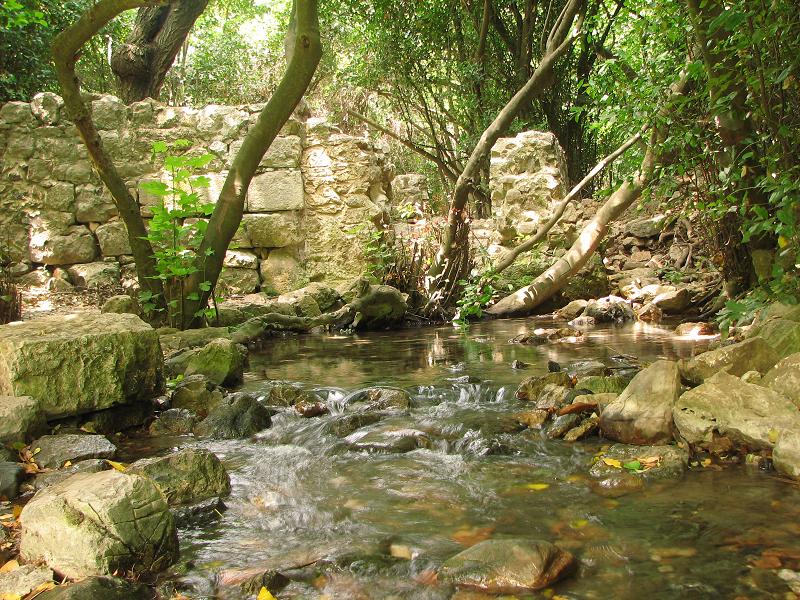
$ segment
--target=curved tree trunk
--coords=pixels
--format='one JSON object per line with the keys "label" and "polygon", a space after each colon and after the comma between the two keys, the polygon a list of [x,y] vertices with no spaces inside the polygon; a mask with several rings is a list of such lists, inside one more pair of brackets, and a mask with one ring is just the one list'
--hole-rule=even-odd
{"label": "curved tree trunk", "polygon": [[120,97],[128,104],[147,98],[158,98],[166,75],[173,63],[181,47],[197,19],[207,6],[209,0],[179,0],[168,5],[143,7],[139,9],[132,31],[124,43],[113,50],[111,60],[111,68],[118,81]]}
{"label": "curved tree trunk", "polygon": [[134,258],[140,289],[151,293],[155,302],[163,304],[163,289],[160,280],[156,279],[156,264],[152,246],[146,238],[147,234],[137,201],[132,196],[103,145],[88,108],[81,95],[79,82],[75,73],[75,66],[83,46],[116,16],[127,10],[144,6],[156,6],[160,4],[160,0],[100,0],[89,8],[76,22],[57,36],[53,43],[53,53],[55,68],[68,116],[74,123],[87,149],[92,163],[110,193],[128,232],[128,237]]}
{"label": "curved tree trunk", "polygon": [[[528,314],[567,284],[571,276],[578,272],[592,255],[606,234],[610,223],[616,219],[641,196],[642,192],[650,182],[656,166],[661,159],[660,148],[666,132],[661,128],[654,128],[651,132],[649,143],[641,165],[633,179],[624,183],[614,192],[586,226],[570,249],[531,284],[516,291],[485,311],[493,316],[507,316]],[[683,72],[678,80],[672,87],[672,92],[667,102],[658,113],[662,120],[670,110],[675,98],[684,93],[688,80],[687,72]]]}
{"label": "curved tree trunk", "polygon": [[550,33],[542,60],[529,79],[498,114],[479,139],[457,181],[448,213],[448,222],[433,263],[426,274],[426,286],[431,296],[428,307],[441,302],[442,296],[451,296],[450,289],[465,273],[453,273],[446,281],[443,276],[448,270],[448,263],[454,255],[463,253],[464,246],[468,243],[469,226],[467,222],[465,208],[470,194],[476,187],[476,183],[483,160],[499,137],[505,132],[523,106],[552,83],[553,71],[556,61],[565,54],[578,34],[570,32],[577,15],[579,30],[582,23],[583,0],[569,0]]}
{"label": "curved tree trunk", "polygon": [[197,272],[189,277],[186,283],[186,315],[197,324],[203,319],[197,314],[206,306],[220,274],[227,249],[241,222],[248,187],[265,153],[304,95],[313,77],[322,54],[318,16],[318,0],[295,0],[289,37],[294,42],[292,48],[287,48],[288,66],[280,83],[244,139],[241,148],[234,159],[221,191],[196,258]]}

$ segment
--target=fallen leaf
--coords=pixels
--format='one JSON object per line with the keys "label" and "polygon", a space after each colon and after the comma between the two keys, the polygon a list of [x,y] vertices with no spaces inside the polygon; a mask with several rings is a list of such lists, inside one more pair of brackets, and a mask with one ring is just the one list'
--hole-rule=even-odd
{"label": "fallen leaf", "polygon": [[262,586],[257,596],[257,600],[278,600],[271,593],[267,588]]}
{"label": "fallen leaf", "polygon": [[25,598],[25,600],[32,600],[44,592],[54,589],[57,585],[52,581],[42,583],[32,590]]}
{"label": "fallen leaf", "polygon": [[602,462],[608,466],[610,466],[616,468],[622,468],[623,466],[621,460],[606,457],[602,457]]}
{"label": "fallen leaf", "polygon": [[437,583],[438,575],[437,571],[433,569],[427,569],[422,571],[413,578],[418,583],[424,585],[434,585]]}
{"label": "fallen leaf", "polygon": [[4,564],[0,569],[0,573],[7,573],[19,568],[19,563],[15,560],[10,560]]}
{"label": "fallen leaf", "polygon": [[72,461],[68,460],[63,464],[63,468],[67,468],[73,465]]}
{"label": "fallen leaf", "polygon": [[780,433],[778,430],[774,429],[770,429],[768,433],[768,438],[770,443],[773,444],[777,443]]}
{"label": "fallen leaf", "polygon": [[524,486],[527,489],[535,491],[542,491],[548,489],[550,486],[550,484],[544,483],[531,483]]}
{"label": "fallen leaf", "polygon": [[764,555],[758,559],[753,562],[754,567],[762,569],[773,570],[781,568],[782,564],[781,560],[777,556],[771,555]]}
{"label": "fallen leaf", "polygon": [[0,595],[0,600],[21,600],[21,596],[17,594],[7,593],[2,593],[4,594]]}
{"label": "fallen leaf", "polygon": [[410,560],[413,558],[412,551],[408,546],[400,544],[391,544],[389,549],[391,557]]}
{"label": "fallen leaf", "polygon": [[451,536],[453,540],[462,545],[467,546],[472,546],[480,542],[490,538],[495,528],[490,526],[488,527],[483,527],[463,528],[457,531]]}
{"label": "fallen leaf", "polygon": [[635,460],[623,464],[623,467],[627,470],[634,471],[638,471],[642,470],[642,464],[639,460]]}
{"label": "fallen leaf", "polygon": [[109,466],[118,471],[123,473],[127,470],[127,466],[125,464],[107,459],[106,461]]}

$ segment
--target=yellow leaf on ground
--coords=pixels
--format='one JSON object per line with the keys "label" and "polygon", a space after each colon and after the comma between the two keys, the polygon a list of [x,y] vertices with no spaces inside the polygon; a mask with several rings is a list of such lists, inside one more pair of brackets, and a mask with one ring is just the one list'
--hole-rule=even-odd
{"label": "yellow leaf on ground", "polygon": [[768,438],[770,443],[774,444],[777,443],[780,433],[778,430],[774,429],[770,429],[768,433]]}
{"label": "yellow leaf on ground", "polygon": [[106,460],[107,464],[108,464],[114,469],[120,472],[124,472],[128,469],[126,465],[122,463],[109,460]]}
{"label": "yellow leaf on ground", "polygon": [[712,464],[712,460],[710,458],[706,458],[701,461],[701,465],[704,467],[707,467],[711,465]]}
{"label": "yellow leaf on ground", "polygon": [[4,564],[0,569],[0,573],[7,573],[19,568],[19,563],[15,560],[10,560]]}
{"label": "yellow leaf on ground", "polygon": [[26,596],[26,600],[33,600],[35,597],[44,592],[55,588],[56,584],[52,581],[48,581],[50,582],[45,582],[39,585],[30,592],[28,596]]}
{"label": "yellow leaf on ground", "polygon": [[525,485],[526,488],[535,491],[541,491],[549,488],[551,484],[543,483],[531,483]]}
{"label": "yellow leaf on ground", "polygon": [[17,594],[6,593],[2,593],[4,594],[0,595],[0,600],[21,600],[21,596]]}
{"label": "yellow leaf on ground", "polygon": [[261,587],[256,600],[277,600],[266,587]]}
{"label": "yellow leaf on ground", "polygon": [[72,462],[68,460],[63,464],[63,468],[67,468],[71,466],[72,466]]}
{"label": "yellow leaf on ground", "polygon": [[602,458],[603,463],[609,466],[622,469],[622,465],[623,467],[621,460],[605,457]]}

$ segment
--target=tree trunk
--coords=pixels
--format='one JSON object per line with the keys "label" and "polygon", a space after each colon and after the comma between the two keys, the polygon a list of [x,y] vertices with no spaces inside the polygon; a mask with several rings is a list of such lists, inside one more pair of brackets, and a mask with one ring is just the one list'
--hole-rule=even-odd
{"label": "tree trunk", "polygon": [[199,313],[207,304],[222,267],[226,251],[238,228],[243,214],[246,194],[251,180],[265,153],[300,101],[312,79],[322,54],[318,17],[318,0],[294,0],[292,21],[294,28],[289,34],[294,42],[293,48],[287,52],[291,59],[280,83],[243,141],[242,146],[234,159],[221,191],[196,258],[197,272],[189,277],[186,283],[186,313],[197,324],[203,320]]}
{"label": "tree trunk", "polygon": [[[702,55],[708,79],[711,107],[719,137],[726,151],[722,159],[723,166],[738,170],[740,162],[743,168],[741,180],[734,193],[742,206],[749,208],[755,205],[768,206],[768,201],[759,185],[765,174],[756,156],[757,152],[745,152],[753,140],[755,129],[747,107],[747,87],[738,70],[736,56],[725,52],[726,34],[724,28],[714,22],[726,10],[721,0],[687,0],[696,39]],[[738,213],[729,212],[725,215],[718,232],[724,239],[720,245],[723,256],[722,273],[730,294],[735,295],[745,290],[755,279],[751,251],[757,249],[774,249],[776,240],[764,235],[752,238],[749,244],[741,243],[741,229],[742,219]]]}
{"label": "tree trunk", "polygon": [[111,59],[111,68],[117,79],[121,98],[128,104],[148,98],[158,99],[165,77],[195,22],[208,5],[208,0],[179,0],[168,5],[143,7],[139,9],[132,31],[124,43],[114,49]]}
{"label": "tree trunk", "polygon": [[128,236],[135,262],[140,289],[151,293],[155,302],[163,304],[163,290],[160,280],[156,279],[156,264],[152,246],[146,238],[147,234],[137,201],[133,197],[103,147],[102,141],[92,120],[89,109],[81,96],[79,82],[75,73],[75,66],[83,46],[108,23],[115,17],[126,10],[144,6],[155,6],[161,3],[157,0],[100,0],[93,5],[71,26],[57,36],[53,44],[54,65],[69,118],[73,121],[87,149],[91,161],[110,193],[128,232]]}
{"label": "tree trunk", "polygon": [[[470,194],[475,187],[481,165],[497,140],[507,129],[523,106],[552,82],[553,69],[557,60],[564,55],[576,37],[575,33],[570,34],[570,30],[583,5],[583,0],[569,0],[550,33],[542,60],[526,83],[510,100],[484,132],[471,154],[457,181],[448,213],[448,222],[438,251],[433,262],[426,275],[426,285],[434,303],[441,301],[442,294],[437,293],[444,289],[446,296],[452,296],[449,290],[465,273],[454,273],[446,281],[442,276],[448,269],[448,262],[453,255],[463,251],[463,246],[468,243],[469,227],[467,223],[465,207]],[[579,29],[582,20],[579,16]]]}
{"label": "tree trunk", "polygon": [[[571,276],[578,272],[592,255],[607,232],[609,225],[639,198],[645,187],[649,184],[656,166],[660,160],[661,142],[667,133],[660,128],[654,128],[651,132],[649,143],[640,167],[633,179],[624,183],[614,192],[586,226],[570,249],[531,284],[516,291],[485,311],[493,316],[507,316],[528,314],[567,284]],[[669,111],[675,98],[684,93],[688,80],[688,75],[684,71],[678,80],[672,87],[672,92],[667,102],[659,112],[662,122]]]}

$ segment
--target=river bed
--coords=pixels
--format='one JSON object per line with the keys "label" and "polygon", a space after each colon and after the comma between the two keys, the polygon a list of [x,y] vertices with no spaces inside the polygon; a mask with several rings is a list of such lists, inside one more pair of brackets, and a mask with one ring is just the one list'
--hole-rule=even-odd
{"label": "river bed", "polygon": [[[185,438],[153,440],[165,448],[178,444],[202,446],[218,454],[231,474],[232,492],[219,518],[180,530],[183,566],[171,576],[189,598],[247,598],[236,585],[224,585],[254,571],[290,569],[293,581],[275,595],[280,599],[449,599],[455,590],[435,582],[434,573],[443,561],[482,539],[516,537],[548,540],[575,554],[581,563],[577,574],[546,591],[516,598],[624,599],[785,598],[789,589],[774,564],[796,568],[800,555],[800,488],[750,466],[693,467],[682,481],[619,498],[603,498],[589,490],[586,473],[593,457],[607,442],[596,437],[572,444],[548,439],[539,431],[515,429],[510,416],[525,406],[513,396],[517,385],[527,376],[546,372],[548,360],[565,366],[578,360],[597,359],[610,364],[621,354],[646,362],[660,358],[679,359],[703,349],[709,341],[677,337],[668,330],[643,324],[592,329],[578,342],[531,346],[509,343],[511,338],[532,328],[531,320],[506,320],[477,324],[463,332],[447,327],[342,336],[300,336],[270,341],[264,350],[252,354],[242,390],[262,392],[274,381],[295,383],[325,399],[332,413],[306,420],[288,409],[274,416],[272,427],[250,440],[196,442]],[[391,417],[426,433],[430,447],[394,454],[354,452],[344,443],[338,427],[342,404],[356,390],[375,385],[399,387],[409,392],[413,400],[409,416]],[[524,370],[511,368],[512,360],[529,364]]]}

